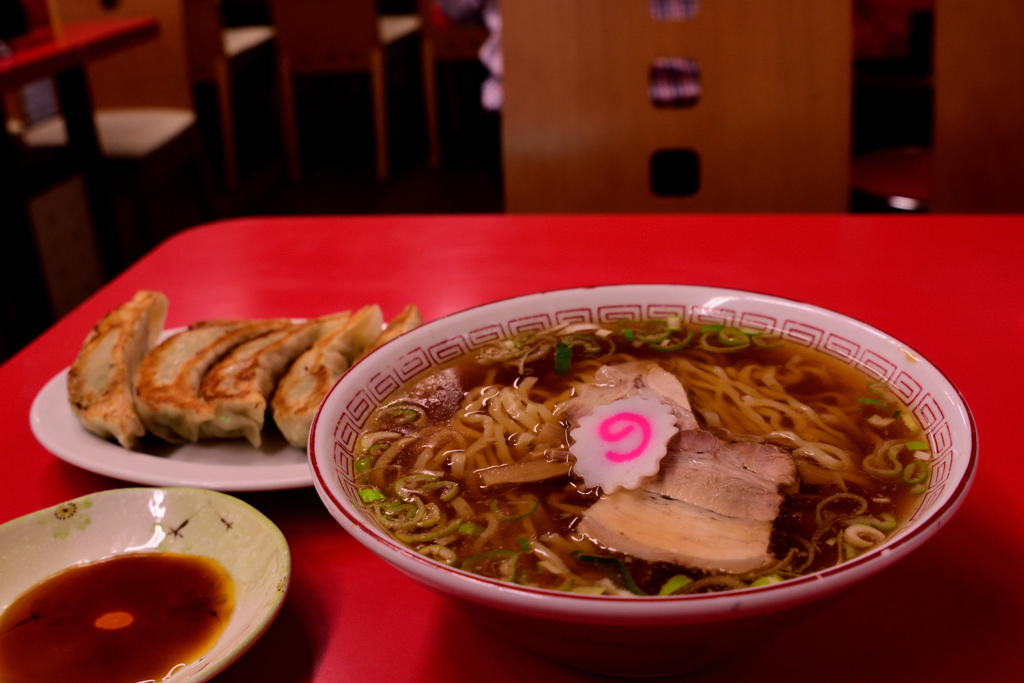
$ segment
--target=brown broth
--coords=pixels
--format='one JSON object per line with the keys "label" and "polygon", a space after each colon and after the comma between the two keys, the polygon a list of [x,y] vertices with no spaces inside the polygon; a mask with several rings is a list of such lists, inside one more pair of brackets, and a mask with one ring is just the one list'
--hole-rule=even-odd
{"label": "brown broth", "polygon": [[[871,503],[864,516],[892,514],[901,524],[915,508],[920,496],[908,495],[907,486],[870,477],[859,471],[861,483],[818,484],[801,481],[797,491],[789,491],[772,531],[771,552],[780,559],[793,548],[804,553],[805,543],[819,528],[814,514],[819,502],[832,494],[850,492],[864,497]],[[789,388],[789,394],[801,402],[830,391],[842,396],[848,405],[858,397],[870,398],[869,377],[829,356],[784,342],[777,348],[752,348],[736,353],[709,353],[692,349],[670,354],[630,347],[620,350],[637,359],[670,362],[672,356],[713,363],[726,367],[738,367],[748,363],[781,367],[796,354],[815,370]],[[474,355],[468,355],[411,380],[384,405],[407,400],[423,407],[430,425],[442,425],[455,413],[458,401],[426,402],[433,394],[440,371],[456,377],[463,393],[480,384],[495,368],[479,364]],[[563,503],[585,507],[596,501],[597,492],[581,490],[572,476],[541,482],[482,488],[472,475],[465,478],[460,493],[478,514],[487,515],[489,500],[530,497],[545,502],[554,492],[561,492]],[[538,537],[551,530],[565,537],[572,535],[580,517],[544,504],[526,519],[504,522],[483,550],[521,551],[524,536]],[[900,419],[869,436],[866,420],[871,414],[893,413],[893,405],[883,410],[867,402],[854,405],[856,427],[839,429],[849,441],[848,449],[858,469],[863,458],[872,452],[875,440],[914,438]],[[660,562],[646,562],[594,546],[594,554],[615,555],[624,563],[643,592],[654,595],[667,579],[681,572],[696,580],[707,576],[703,572]],[[516,578],[535,586],[559,588],[557,577],[534,571],[536,563],[524,552],[516,570],[522,573]],[[596,565],[573,560],[571,555],[563,558],[575,574],[597,579],[607,573],[618,583],[617,568],[613,564]],[[566,378],[553,374],[550,360],[530,369],[539,378],[536,385],[557,394],[566,386]],[[820,570],[839,562],[839,544],[823,543],[803,573]],[[390,464],[386,488],[411,470],[418,449],[410,446]],[[475,551],[473,534],[462,534],[448,540],[446,546],[457,553],[459,563]],[[371,429],[391,429],[408,435],[413,429],[387,423],[385,406],[367,426]],[[500,367],[493,379],[494,385],[511,385],[519,379],[517,372]],[[457,516],[436,494],[423,495],[423,503],[434,503],[446,513],[448,520]],[[694,403],[695,414],[703,427],[705,420]]]}
{"label": "brown broth", "polygon": [[176,666],[193,662],[211,648],[230,619],[234,606],[234,583],[220,564],[208,558],[175,554],[131,554],[67,569],[35,585],[16,599],[0,616],[0,680],[4,683],[41,683],[64,681],[83,683],[131,683],[162,679]]}

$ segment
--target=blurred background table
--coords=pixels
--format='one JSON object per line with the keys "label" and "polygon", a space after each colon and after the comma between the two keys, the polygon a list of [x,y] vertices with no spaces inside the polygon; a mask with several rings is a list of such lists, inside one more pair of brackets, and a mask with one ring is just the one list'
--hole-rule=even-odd
{"label": "blurred background table", "polygon": [[[69,155],[75,166],[84,176],[103,266],[109,276],[121,269],[106,180],[103,170],[103,157],[95,124],[92,97],[85,69],[87,64],[153,39],[158,33],[157,23],[150,17],[66,23],[55,36],[51,28],[39,29],[20,40],[22,44],[8,57],[0,60],[0,95],[41,78],[53,77],[67,131]],[[0,131],[0,213],[6,241],[0,261],[0,333],[14,345],[23,342],[19,327],[40,329],[51,319],[37,251],[27,210],[29,192],[21,175],[16,143],[5,128]],[[0,96],[0,122],[7,122],[3,98]]]}
{"label": "blurred background table", "polygon": [[[1024,302],[1021,298],[1024,217],[970,216],[541,215],[247,219],[207,225],[177,235],[151,252],[0,367],[4,417],[0,440],[0,469],[3,473],[0,523],[85,493],[130,485],[76,468],[47,453],[30,434],[28,408],[42,385],[73,360],[83,338],[100,317],[142,288],[161,290],[170,298],[169,328],[216,317],[310,316],[379,302],[388,318],[410,302],[418,304],[426,320],[508,296],[563,287],[630,282],[671,282],[743,288],[796,299],[838,310],[894,334],[944,370],[967,398],[982,436],[981,466],[973,490],[958,515],[918,552],[786,632],[765,634],[744,657],[687,677],[686,681],[787,681],[826,678],[832,682],[1001,680],[1019,675],[1018,644],[1024,637],[1023,533],[1018,521],[1024,513],[1024,468],[1009,428],[1023,407],[1024,372],[1013,356],[1024,344]],[[549,664],[506,642],[387,566],[340,529],[310,489],[236,494],[268,515],[285,533],[293,555],[292,587],[279,618],[247,654],[218,677],[217,681],[325,682],[343,680],[447,681],[600,680],[594,676]]]}

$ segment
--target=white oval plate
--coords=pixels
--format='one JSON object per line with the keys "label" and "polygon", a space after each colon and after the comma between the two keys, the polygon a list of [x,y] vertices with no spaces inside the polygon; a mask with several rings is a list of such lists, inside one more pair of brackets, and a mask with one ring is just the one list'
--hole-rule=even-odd
{"label": "white oval plate", "polygon": [[179,486],[231,491],[277,490],[312,486],[312,480],[305,449],[293,448],[274,430],[266,430],[262,446],[258,450],[243,439],[201,441],[193,444],[176,445],[146,439],[139,451],[131,451],[87,431],[73,414],[67,394],[67,367],[48,382],[38,393],[31,406],[29,419],[33,434],[44,447],[60,459],[87,470],[133,483],[160,486]]}
{"label": "white oval plate", "polygon": [[177,669],[163,681],[170,683],[195,683],[208,680],[234,662],[265,632],[280,610],[289,586],[291,559],[286,540],[280,530],[258,510],[234,497],[208,490],[135,488],[101,491],[0,524],[0,613],[30,587],[66,568],[129,553],[144,552],[168,552],[209,557],[221,563],[234,581],[236,605],[230,621],[213,647],[198,659]]}

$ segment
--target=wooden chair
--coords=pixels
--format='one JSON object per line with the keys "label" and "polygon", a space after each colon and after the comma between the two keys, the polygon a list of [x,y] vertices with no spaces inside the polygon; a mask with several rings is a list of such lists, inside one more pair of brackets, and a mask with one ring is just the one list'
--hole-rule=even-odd
{"label": "wooden chair", "polygon": [[[351,0],[324,3],[317,0],[270,0],[269,5],[278,37],[279,63],[283,115],[286,134],[285,144],[291,178],[298,180],[301,176],[300,149],[296,121],[293,77],[300,75],[320,75],[338,73],[368,72],[371,84],[376,155],[376,174],[379,179],[386,179],[389,173],[388,162],[385,67],[385,49],[400,40],[418,34],[423,23],[418,15],[378,15],[376,0]],[[433,111],[435,106],[433,101],[428,101],[426,110]]]}
{"label": "wooden chair", "polygon": [[224,166],[225,185],[230,189],[238,186],[238,170],[232,80],[233,75],[248,66],[258,52],[273,45],[276,33],[272,26],[259,26],[223,27],[219,0],[184,0],[185,33],[188,50],[190,73],[193,83],[212,83],[216,89]]}
{"label": "wooden chair", "polygon": [[[155,40],[88,65],[87,72],[101,150],[120,180],[111,184],[114,189],[132,188],[115,199],[121,219],[118,226],[123,262],[130,263],[180,226],[171,224],[167,204],[175,210],[184,208],[180,202],[161,202],[168,187],[183,178],[191,185],[190,193],[196,212],[178,222],[193,223],[211,217],[209,175],[193,102],[184,43],[181,0],[122,0],[108,9],[101,0],[51,0],[51,23],[58,32],[62,23],[112,17],[147,16],[158,19],[161,33]],[[63,118],[58,116],[31,123],[20,136],[28,148],[57,148],[67,144],[67,134]]]}
{"label": "wooden chair", "polygon": [[487,38],[489,32],[482,26],[439,22],[435,0],[416,0],[422,23],[421,56],[424,88],[426,101],[435,103],[433,107],[428,106],[426,112],[429,147],[429,161],[431,166],[439,166],[441,159],[439,128],[439,113],[437,105],[437,67],[441,63],[476,61],[480,47]]}
{"label": "wooden chair", "polygon": [[1024,42],[1019,35],[1024,22],[1024,4],[1017,0],[992,0],[982,3],[965,0],[936,0],[935,19],[935,130],[934,134],[932,206],[938,212],[1024,212],[1024,90]]}
{"label": "wooden chair", "polygon": [[[715,0],[701,3],[698,15],[676,21],[652,18],[647,0],[515,0],[502,4],[504,64],[503,154],[506,206],[509,211],[846,211],[849,198],[852,0]],[[649,95],[654,64],[661,58],[688,58],[699,66],[701,92],[697,101],[678,106],[654,106]]]}

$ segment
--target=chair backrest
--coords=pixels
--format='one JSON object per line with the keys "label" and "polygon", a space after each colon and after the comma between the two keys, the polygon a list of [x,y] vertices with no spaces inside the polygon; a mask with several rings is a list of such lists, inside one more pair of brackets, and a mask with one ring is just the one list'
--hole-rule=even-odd
{"label": "chair backrest", "polygon": [[1019,0],[935,0],[935,123],[933,149],[932,209],[941,212],[1024,212],[1024,90],[1024,42],[1019,34],[1024,22],[1024,4]]}
{"label": "chair backrest", "polygon": [[482,25],[456,23],[449,20],[443,23],[439,20],[436,0],[417,0],[417,7],[422,20],[422,30],[425,38],[432,43],[435,60],[445,62],[477,60],[479,49],[488,36],[488,30]]}
{"label": "chair backrest", "polygon": [[52,0],[51,9],[57,14],[56,21],[62,23],[117,17],[146,16],[155,18],[160,23],[160,33],[156,39],[89,64],[87,68],[93,100],[96,108],[160,107],[194,109],[191,81],[189,77],[183,29],[183,13],[182,0],[118,0],[108,8],[102,0]]}
{"label": "chair backrest", "polygon": [[376,0],[334,0],[328,3],[321,0],[270,0],[269,4],[272,20],[277,32],[278,49],[283,57],[288,60],[292,72],[298,74],[311,74],[365,70],[368,66],[370,53],[379,43]]}
{"label": "chair backrest", "polygon": [[[852,0],[707,0],[701,3],[633,0],[516,0],[503,3],[504,105],[502,118],[506,208],[516,211],[845,211],[849,200]],[[681,97],[658,106],[651,100],[674,92]],[[697,14],[683,18],[696,5]]]}
{"label": "chair backrest", "polygon": [[184,33],[188,56],[190,74],[193,81],[198,82],[212,81],[215,77],[215,63],[225,58],[222,35],[223,25],[219,0],[184,0]]}

